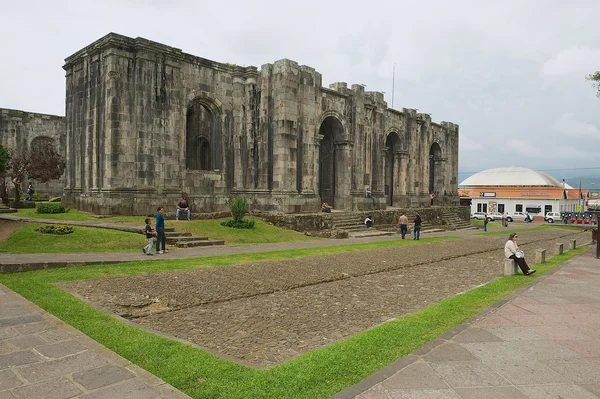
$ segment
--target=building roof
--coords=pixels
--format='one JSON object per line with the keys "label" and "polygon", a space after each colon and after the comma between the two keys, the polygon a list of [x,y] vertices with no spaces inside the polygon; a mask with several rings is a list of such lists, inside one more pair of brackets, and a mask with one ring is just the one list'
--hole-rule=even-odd
{"label": "building roof", "polygon": [[[514,166],[498,168],[485,170],[475,174],[462,181],[458,186],[525,186],[529,187],[534,186],[559,187],[563,187],[563,183],[551,176],[543,172],[533,170],[529,168]],[[568,184],[564,184],[566,189],[573,189]]]}

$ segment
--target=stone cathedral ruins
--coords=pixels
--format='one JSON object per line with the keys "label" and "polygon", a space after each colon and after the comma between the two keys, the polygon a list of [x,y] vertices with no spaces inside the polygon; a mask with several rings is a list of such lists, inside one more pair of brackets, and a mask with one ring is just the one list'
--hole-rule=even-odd
{"label": "stone cathedral ruins", "polygon": [[382,93],[365,91],[364,86],[335,83],[323,88],[321,74],[311,67],[285,59],[257,68],[215,62],[185,53],[178,49],[140,38],[131,38],[111,33],[65,59],[66,83],[66,117],[59,117],[0,109],[0,143],[25,148],[35,147],[35,140],[51,140],[64,154],[67,164],[64,177],[47,190],[59,188],[68,206],[101,214],[148,214],[161,205],[175,204],[185,195],[196,212],[226,211],[231,198],[240,195],[247,197],[252,211],[317,212],[325,200],[336,209],[357,210],[428,206],[433,192],[436,205],[458,204],[457,182],[458,166],[458,125],[449,122],[433,123],[429,115],[410,109],[399,111],[388,108]]}

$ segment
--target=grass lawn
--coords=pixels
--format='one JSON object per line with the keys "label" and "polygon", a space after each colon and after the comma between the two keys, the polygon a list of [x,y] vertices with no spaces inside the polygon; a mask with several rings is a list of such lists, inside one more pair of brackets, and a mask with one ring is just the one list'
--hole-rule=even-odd
{"label": "grass lawn", "polygon": [[39,253],[66,253],[89,252],[140,252],[142,247],[147,243],[143,235],[112,230],[90,228],[75,226],[73,234],[62,235],[44,234],[34,231],[43,224],[29,223],[14,231],[5,239],[0,241],[0,253],[28,254]]}
{"label": "grass lawn", "polygon": [[[189,232],[197,236],[207,236],[211,239],[225,240],[226,245],[240,245],[266,243],[295,242],[301,242],[319,240],[319,238],[310,237],[296,231],[280,228],[267,223],[259,218],[248,217],[249,220],[255,220],[255,229],[236,229],[220,226],[221,222],[228,219],[214,220],[204,220],[184,221],[167,220],[164,224],[168,227],[173,227],[179,232]],[[23,217],[59,220],[88,221],[114,223],[122,223],[134,225],[139,225],[142,229],[146,216],[118,216],[100,219],[91,217],[88,213],[73,210],[63,214],[37,214],[35,209],[23,209],[18,211],[17,216]]]}
{"label": "grass lawn", "polygon": [[[161,378],[194,398],[308,398],[312,399],[327,398],[362,379],[435,338],[575,255],[584,251],[586,247],[581,247],[536,266],[538,273],[534,277],[514,276],[500,278],[486,285],[428,307],[415,313],[358,334],[334,345],[310,352],[283,364],[266,370],[255,370],[217,357],[194,347],[158,336],[115,319],[64,292],[52,284],[56,282],[197,267],[208,267],[252,261],[315,255],[315,249],[295,250],[171,261],[133,262],[116,265],[88,266],[81,268],[54,269],[23,273],[0,275],[0,282],[124,357]],[[347,245],[317,249],[319,253],[333,253],[337,251],[368,249],[370,245],[384,243],[371,243],[362,245]],[[428,242],[424,240],[420,243],[398,241],[399,245],[422,245]]]}

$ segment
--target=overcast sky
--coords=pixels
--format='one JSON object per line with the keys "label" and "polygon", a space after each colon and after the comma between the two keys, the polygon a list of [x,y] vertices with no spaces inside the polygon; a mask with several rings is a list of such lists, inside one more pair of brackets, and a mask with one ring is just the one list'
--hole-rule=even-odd
{"label": "overcast sky", "polygon": [[256,66],[286,58],[311,66],[322,74],[324,87],[335,81],[365,84],[367,90],[386,92],[388,107],[392,105],[392,71],[396,63],[394,108],[417,108],[421,112],[431,113],[434,121],[450,121],[460,125],[459,172],[473,172],[495,167],[518,165],[536,169],[585,168],[600,167],[600,102],[585,75],[600,69],[600,0],[520,0],[486,1],[438,0],[404,1],[306,0],[290,3],[286,1],[123,0],[87,1],[38,0],[22,1],[0,0],[0,107],[64,115],[64,58],[110,32],[149,39],[179,48],[188,53],[217,61]]}

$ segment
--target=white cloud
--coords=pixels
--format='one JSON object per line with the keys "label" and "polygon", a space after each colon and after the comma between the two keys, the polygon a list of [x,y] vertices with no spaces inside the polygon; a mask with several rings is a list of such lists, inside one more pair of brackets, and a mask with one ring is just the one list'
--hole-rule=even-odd
{"label": "white cloud", "polygon": [[573,113],[564,113],[554,124],[552,128],[568,137],[575,138],[579,138],[596,140],[600,140],[600,129],[594,124],[579,121],[575,119]]}
{"label": "white cloud", "polygon": [[459,151],[466,151],[470,152],[475,151],[480,151],[484,148],[482,144],[478,142],[473,141],[471,138],[465,135],[461,135],[459,139]]}
{"label": "white cloud", "polygon": [[545,86],[575,81],[583,82],[586,75],[594,72],[600,68],[600,48],[582,47],[575,47],[561,50],[553,57],[545,62],[541,67],[540,74],[544,81]]}
{"label": "white cloud", "polygon": [[545,155],[544,152],[540,146],[532,143],[527,140],[515,139],[509,139],[506,144],[508,148],[515,152],[517,155],[521,155],[527,157],[540,157]]}

